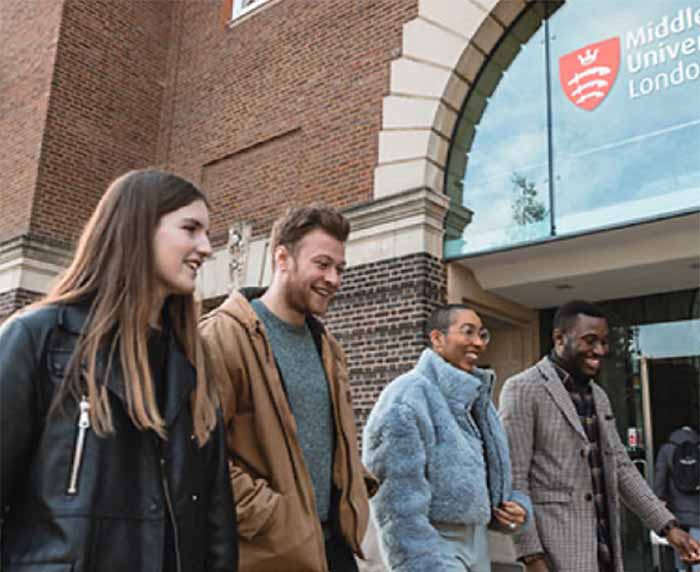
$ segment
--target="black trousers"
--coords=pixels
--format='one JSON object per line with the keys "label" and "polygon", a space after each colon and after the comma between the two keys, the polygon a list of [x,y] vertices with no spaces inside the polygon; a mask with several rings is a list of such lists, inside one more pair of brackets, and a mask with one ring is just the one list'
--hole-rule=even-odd
{"label": "black trousers", "polygon": [[352,551],[343,539],[334,535],[329,539],[325,543],[326,556],[328,565],[330,572],[358,572],[358,568]]}

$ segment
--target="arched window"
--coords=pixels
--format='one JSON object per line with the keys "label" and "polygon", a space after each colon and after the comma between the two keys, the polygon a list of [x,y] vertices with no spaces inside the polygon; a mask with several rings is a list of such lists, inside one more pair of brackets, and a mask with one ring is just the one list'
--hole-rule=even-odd
{"label": "arched window", "polygon": [[446,191],[474,213],[460,240],[447,240],[445,251],[447,259],[504,248],[518,244],[587,232],[700,210],[700,7],[696,0],[665,0],[661,2],[608,2],[604,0],[571,0],[551,13],[545,13],[545,3],[531,3],[489,59],[466,99],[451,144],[446,179]]}

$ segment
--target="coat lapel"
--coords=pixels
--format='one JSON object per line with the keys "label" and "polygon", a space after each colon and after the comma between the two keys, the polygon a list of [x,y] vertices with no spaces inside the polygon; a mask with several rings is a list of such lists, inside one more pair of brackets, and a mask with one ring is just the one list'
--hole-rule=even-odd
{"label": "coat lapel", "polygon": [[608,425],[611,425],[616,432],[616,428],[614,423],[606,423],[614,420],[612,413],[607,406],[608,401],[602,388],[595,383],[592,383],[593,398],[597,417],[598,417],[598,426],[600,438],[601,453],[603,454],[604,458],[613,454],[614,446],[613,437],[608,429]]}
{"label": "coat lapel", "polygon": [[[172,333],[168,340],[168,348],[165,374],[163,381],[166,385],[165,393],[166,397],[163,415],[167,427],[171,426],[183,407],[188,401],[196,386],[196,370],[186,357]],[[119,359],[118,349],[113,358],[111,368],[107,368],[107,357],[106,352],[98,361],[98,367],[102,369],[98,373],[98,377],[106,380],[106,387],[123,402],[126,409],[127,403],[124,378]]]}
{"label": "coat lapel", "polygon": [[[120,363],[119,348],[115,347],[111,364],[109,364],[109,348],[98,351],[96,363],[96,379],[101,380],[106,380],[106,387],[123,402],[125,409],[127,402],[124,381]],[[58,325],[74,336],[69,347],[71,351],[75,350],[76,337],[81,335],[89,314],[90,308],[89,304],[74,304],[62,306],[58,318]],[[83,364],[83,369],[87,366]]]}
{"label": "coat lapel", "polygon": [[189,402],[190,397],[196,386],[196,371],[184,354],[172,333],[169,338],[165,382],[167,386],[166,390],[165,421],[167,427],[171,426],[185,404]]}
{"label": "coat lapel", "polygon": [[570,395],[554,369],[548,358],[544,358],[536,366],[542,375],[546,380],[545,387],[555,403],[562,412],[573,428],[583,439],[587,441],[587,437],[584,430]]}
{"label": "coat lapel", "polygon": [[[187,359],[171,331],[169,335],[165,381],[167,385],[166,394],[166,402],[164,415],[166,426],[171,426],[183,406],[189,399],[196,385],[196,372],[193,366]],[[98,352],[96,378],[105,379],[108,390],[118,397],[127,409],[127,402],[124,377],[120,362],[119,349],[117,346],[112,357],[112,364],[108,363],[110,351],[106,349]],[[89,313],[89,304],[63,306],[58,316],[58,324],[67,331],[76,336],[81,334]]]}
{"label": "coat lapel", "polygon": [[105,384],[108,390],[118,397],[128,411],[124,378],[121,366],[118,346],[114,352],[111,367],[108,363],[109,356],[107,351],[98,354],[97,367],[98,367],[97,378],[106,380]]}

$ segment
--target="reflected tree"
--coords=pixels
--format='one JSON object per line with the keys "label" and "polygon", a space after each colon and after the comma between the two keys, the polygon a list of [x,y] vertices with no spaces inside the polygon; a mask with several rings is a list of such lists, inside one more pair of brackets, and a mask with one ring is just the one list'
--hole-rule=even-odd
{"label": "reflected tree", "polygon": [[548,233],[547,223],[548,211],[543,201],[539,198],[535,183],[524,176],[514,171],[511,178],[513,189],[511,211],[514,224],[508,230],[508,234],[511,241],[516,242],[530,240],[544,236]]}
{"label": "reflected tree", "polygon": [[549,212],[542,201],[538,199],[538,192],[535,187],[535,183],[526,179],[526,177],[514,172],[511,178],[513,185],[513,203],[511,207],[513,219],[515,223],[521,226],[543,221]]}

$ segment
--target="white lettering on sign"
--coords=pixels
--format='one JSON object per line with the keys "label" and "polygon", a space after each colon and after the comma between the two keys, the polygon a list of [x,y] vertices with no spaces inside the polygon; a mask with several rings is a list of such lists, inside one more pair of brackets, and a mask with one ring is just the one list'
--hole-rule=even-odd
{"label": "white lettering on sign", "polygon": [[671,72],[660,72],[652,77],[645,77],[638,81],[633,80],[629,80],[628,85],[628,94],[630,99],[634,99],[661,91],[670,87],[681,85],[688,81],[696,81],[700,76],[700,63],[694,61],[686,65],[682,59]]}
{"label": "white lettering on sign", "polygon": [[626,58],[628,71],[633,74],[659,65],[676,60],[680,56],[693,54],[700,51],[700,35],[695,38],[690,38],[667,45],[662,42],[656,47],[644,52],[639,51],[628,54]]}
{"label": "white lettering on sign", "polygon": [[680,34],[692,29],[695,26],[700,27],[700,7],[695,9],[689,6],[687,8],[678,10],[676,14],[669,21],[669,16],[665,15],[660,19],[658,23],[650,22],[645,26],[639,27],[635,32],[629,31],[626,34],[625,46],[628,50],[642,48],[647,44],[655,41],[664,39],[673,34]]}
{"label": "white lettering on sign", "polygon": [[[624,45],[626,53],[624,57],[626,70],[634,77],[628,78],[628,98],[635,99],[649,95],[696,80],[700,77],[700,6],[688,6],[670,14],[665,14],[661,18],[624,34]],[[688,34],[695,31],[699,32],[689,38]]]}

